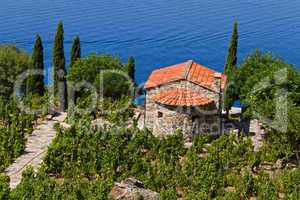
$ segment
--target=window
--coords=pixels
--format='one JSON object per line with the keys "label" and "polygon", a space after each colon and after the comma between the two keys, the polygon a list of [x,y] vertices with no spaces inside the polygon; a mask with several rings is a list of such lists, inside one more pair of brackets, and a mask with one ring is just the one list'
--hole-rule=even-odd
{"label": "window", "polygon": [[163,113],[159,111],[157,115],[158,118],[162,118],[163,117]]}

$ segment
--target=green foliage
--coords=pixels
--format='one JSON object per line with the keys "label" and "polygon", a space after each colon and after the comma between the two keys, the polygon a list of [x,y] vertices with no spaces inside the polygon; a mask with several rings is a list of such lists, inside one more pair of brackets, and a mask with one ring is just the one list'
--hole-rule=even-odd
{"label": "green foliage", "polygon": [[104,200],[108,199],[107,195],[110,190],[112,186],[112,181],[104,181],[96,178],[95,180],[91,181],[86,180],[82,179],[66,179],[56,180],[47,175],[42,169],[38,174],[34,174],[32,168],[28,168],[23,175],[23,178],[21,183],[16,189],[12,191],[10,195],[10,199],[16,200],[21,199],[36,200],[59,199],[79,199],[77,200],[86,199],[91,199],[95,200],[99,199]]}
{"label": "green foliage", "polygon": [[[288,199],[297,199],[299,191],[299,169],[293,172],[286,171],[274,180],[262,172],[253,175],[250,169],[253,155],[250,142],[241,136],[231,135],[224,135],[214,140],[206,136],[197,136],[191,148],[187,150],[183,144],[183,135],[179,132],[164,138],[156,138],[151,133],[133,128],[128,129],[113,127],[109,129],[91,129],[90,118],[80,118],[72,128],[64,131],[58,127],[58,133],[44,160],[44,164],[38,174],[34,175],[32,169],[27,170],[23,175],[22,183],[10,194],[10,199],[19,199],[24,196],[28,199],[108,199],[108,195],[115,181],[119,182],[128,177],[135,177],[143,182],[147,188],[160,193],[161,199],[176,199],[180,198],[187,199],[249,199],[255,195],[259,199],[276,199],[280,192],[286,194]],[[205,148],[208,154],[202,156]]]}
{"label": "green foliage", "polygon": [[169,189],[163,190],[160,192],[160,196],[162,200],[175,200],[177,199],[176,190],[175,188],[171,188]]}
{"label": "green foliage", "polygon": [[228,76],[227,77],[227,81],[224,94],[224,99],[223,106],[226,112],[227,112],[227,117],[228,115],[230,110],[234,103],[238,98],[238,90],[236,82],[236,70],[232,75]]}
{"label": "green foliage", "polygon": [[70,66],[72,66],[77,60],[81,58],[81,49],[80,40],[79,36],[76,36],[73,40],[73,42],[71,52]]}
{"label": "green foliage", "polygon": [[105,71],[101,73],[96,77],[95,85],[97,86],[98,91],[102,91],[102,95],[103,93],[104,97],[109,97],[113,99],[118,99],[125,95],[130,95],[130,90],[129,92],[130,86],[130,82],[124,75],[117,71]]}
{"label": "green foliage", "polygon": [[267,139],[260,151],[262,152],[263,160],[274,162],[276,162],[279,158],[284,160],[283,161],[287,163],[294,154],[294,146],[292,145],[292,141],[289,141],[290,139],[287,134],[283,134],[279,132],[273,131],[272,132],[272,133],[268,135]]}
{"label": "green foliage", "polygon": [[[32,53],[32,65],[31,69],[34,70],[41,70],[43,73],[44,69],[44,60],[43,47],[41,38],[37,33],[34,46]],[[45,90],[44,85],[44,76],[42,75],[31,75],[27,80],[27,86],[26,90],[27,94],[37,94],[41,96],[43,95]]]}
{"label": "green foliage", "polygon": [[[188,192],[189,193],[197,193],[203,198],[207,197],[212,198],[223,193],[224,188],[226,185],[227,176],[233,172],[239,173],[243,167],[248,166],[248,159],[250,152],[251,147],[249,141],[246,141],[239,137],[234,135],[227,136],[223,135],[212,143],[211,146],[205,147],[208,138],[198,138],[191,148],[187,153],[188,159],[185,166],[185,170],[189,178],[188,182],[190,186]],[[199,156],[203,152],[203,148],[207,148],[209,154],[205,157],[199,160]]]}
{"label": "green foliage", "polygon": [[[12,45],[0,45],[0,96],[8,99],[10,97],[14,94],[13,93],[14,84],[18,76],[22,73],[29,69],[31,65],[30,56],[25,52]],[[22,89],[21,94],[25,92],[24,90],[25,88],[25,82],[23,86],[21,89]]]}
{"label": "green foliage", "polygon": [[238,25],[236,21],[234,24],[232,36],[229,49],[228,48],[228,53],[224,71],[227,76],[227,82],[225,91],[224,102],[224,109],[228,112],[231,108],[235,100],[237,100],[237,95],[238,95],[235,81],[237,69],[237,58],[238,38]]}
{"label": "green foliage", "polygon": [[0,99],[0,173],[16,158],[24,151],[25,145],[25,136],[31,133],[33,124],[34,116],[21,113],[17,108],[17,105],[11,100],[10,102],[5,100]]}
{"label": "green foliage", "polygon": [[257,178],[256,181],[255,185],[255,189],[257,193],[256,196],[257,194],[258,199],[269,200],[276,200],[277,198],[277,192],[274,184],[268,175],[264,174],[265,173],[260,173]]}
{"label": "green foliage", "polygon": [[[92,84],[96,88],[98,93],[102,98],[102,94],[106,98],[111,98],[116,99],[120,98],[124,95],[130,94],[130,88],[131,84],[128,78],[127,72],[126,65],[123,65],[119,59],[115,57],[107,55],[102,55],[92,54],[84,58],[76,61],[69,70],[68,75],[68,81],[73,85],[82,81]],[[83,92],[79,92],[76,94],[76,98],[82,96]]]}
{"label": "green foliage", "polygon": [[38,94],[34,94],[30,93],[32,94],[28,94],[19,100],[21,101],[26,108],[32,110],[30,111],[34,111],[34,114],[41,116],[46,116],[44,115],[48,114],[49,103],[48,100],[48,93],[46,93],[42,96],[41,96]]}
{"label": "green foliage", "polygon": [[18,185],[18,189],[16,192],[12,194],[13,199],[16,198],[18,198],[21,194],[19,194],[18,190],[25,191],[22,193],[22,198],[26,199],[30,199],[33,197],[35,197],[35,193],[34,182],[34,176],[35,176],[33,167],[30,166],[23,172],[22,177],[22,181],[20,185]]}
{"label": "green foliage", "polygon": [[66,82],[66,71],[65,66],[64,45],[64,33],[63,24],[61,20],[58,25],[54,41],[53,54],[53,61],[52,59],[53,67],[53,80],[54,94],[53,94],[55,98],[59,99],[60,103],[60,109],[64,110],[66,106],[67,101]]}
{"label": "green foliage", "polygon": [[255,184],[254,186],[255,181],[253,176],[250,174],[248,173],[244,175],[240,181],[238,178],[240,177],[235,177],[237,178],[238,182],[235,186],[237,187],[239,192],[243,198],[247,199],[251,197],[251,196],[255,196],[256,191],[255,190]]}
{"label": "green foliage", "polygon": [[119,125],[123,125],[132,119],[132,117],[134,114],[133,106],[131,104],[131,98],[127,96],[122,96],[121,98],[117,100],[113,100],[108,98],[99,103],[98,108],[100,115],[102,116],[108,121],[113,124]]}
{"label": "green foliage", "polygon": [[98,74],[102,71],[105,70],[120,70],[124,72],[125,68],[119,59],[109,55],[103,55],[91,54],[86,57],[76,61],[69,70],[68,73],[68,81],[70,81],[74,83],[77,83],[81,81],[86,81],[90,83],[94,83]]}
{"label": "green foliage", "polygon": [[227,192],[223,195],[225,196],[219,196],[215,199],[222,200],[239,200],[241,199],[238,193],[231,192]]}
{"label": "green foliage", "polygon": [[[251,117],[253,113],[257,112],[261,115],[267,117],[273,118],[276,110],[275,108],[276,91],[279,91],[279,89],[284,89],[288,92],[295,93],[295,88],[294,84],[299,78],[292,65],[286,63],[282,60],[273,56],[271,53],[263,54],[259,51],[255,51],[247,57],[243,64],[240,67],[237,78],[237,84],[239,92],[239,98],[244,107],[248,108],[247,109],[246,115]],[[287,77],[286,80],[280,81],[276,80],[279,75],[281,79],[282,78]]]}
{"label": "green foliage", "polygon": [[300,197],[300,170],[298,169],[293,171],[289,170],[285,170],[281,176],[277,178],[276,183],[278,190],[282,193],[286,195],[286,199],[299,199]]}
{"label": "green foliage", "polygon": [[3,200],[9,200],[10,191],[9,184],[9,178],[6,176],[2,174],[0,174],[0,199]]}
{"label": "green foliage", "polygon": [[196,143],[187,151],[184,146],[183,141],[183,135],[179,132],[162,139],[155,138],[150,133],[138,130],[134,128],[128,129],[116,128],[95,130],[91,129],[89,120],[82,119],[76,123],[74,127],[69,130],[63,131],[59,131],[58,136],[52,144],[44,161],[44,168],[47,173],[67,179],[73,179],[76,177],[86,178],[91,180],[97,177],[105,181],[120,181],[128,177],[134,176],[145,183],[147,188],[160,192],[163,199],[176,199],[177,189],[181,188],[185,196],[190,197],[189,199],[200,195],[204,198],[212,198],[223,194],[223,189],[226,185],[226,176],[234,170],[238,173],[242,167],[248,165],[248,158],[250,151],[250,143],[235,136],[223,136],[215,141],[208,149],[209,153],[208,157],[200,158],[199,154],[207,142],[212,140],[207,137],[203,137],[199,136]]}
{"label": "green foliage", "polygon": [[135,60],[133,56],[130,56],[128,60],[127,67],[128,74],[132,81],[135,82]]}
{"label": "green foliage", "polygon": [[237,57],[238,39],[238,25],[236,21],[234,24],[231,40],[229,50],[228,48],[228,53],[226,62],[225,66],[225,70],[224,70],[226,75],[229,76],[233,75],[233,74],[237,68]]}
{"label": "green foliage", "polygon": [[295,70],[293,66],[276,57],[269,53],[263,55],[260,51],[255,51],[247,57],[245,61],[241,66],[238,72],[238,77],[236,81],[239,92],[239,98],[245,109],[244,116],[251,118],[258,118],[264,125],[268,134],[267,142],[264,150],[266,159],[274,161],[279,158],[282,158],[286,161],[294,157],[300,162],[299,150],[300,134],[299,136],[300,125],[299,121],[300,117],[299,110],[300,112],[299,95],[300,89],[298,86],[300,79],[300,74]]}

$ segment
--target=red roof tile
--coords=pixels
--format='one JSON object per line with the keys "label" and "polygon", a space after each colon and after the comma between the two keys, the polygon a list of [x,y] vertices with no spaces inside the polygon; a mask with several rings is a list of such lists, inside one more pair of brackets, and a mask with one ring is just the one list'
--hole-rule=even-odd
{"label": "red roof tile", "polygon": [[[146,82],[144,87],[147,89],[155,87],[171,82],[181,80],[187,80],[212,90],[214,91],[216,90],[215,83],[215,74],[219,72],[217,72],[193,61],[188,61],[183,63],[175,65],[154,70]],[[222,86],[223,89],[225,86],[226,81],[226,77],[223,73],[221,76]]]}
{"label": "red roof tile", "polygon": [[187,88],[170,88],[159,92],[151,96],[150,98],[155,101],[162,104],[176,106],[197,106],[206,105],[214,102],[213,100],[207,97],[203,96],[199,93]]}

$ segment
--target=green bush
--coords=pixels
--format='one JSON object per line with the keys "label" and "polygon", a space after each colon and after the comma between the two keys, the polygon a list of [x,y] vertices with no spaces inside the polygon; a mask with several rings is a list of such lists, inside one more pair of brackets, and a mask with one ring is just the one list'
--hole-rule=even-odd
{"label": "green bush", "polygon": [[[102,55],[92,54],[84,58],[76,61],[70,68],[68,72],[67,78],[70,84],[74,85],[82,81],[86,81],[94,86],[98,89],[99,94],[104,95],[104,97],[119,98],[123,95],[128,95],[129,91],[130,83],[126,77],[128,77],[127,72],[127,66],[121,63],[120,59],[112,56],[106,55]],[[77,96],[80,96],[80,92],[77,92]]]}
{"label": "green bush", "polygon": [[277,198],[277,192],[276,188],[274,184],[268,175],[263,173],[258,174],[258,177],[255,182],[255,189],[257,198],[263,200],[276,200]]}
{"label": "green bush", "polygon": [[[0,97],[3,97],[7,99],[11,97],[13,94],[14,83],[19,75],[29,69],[31,65],[31,60],[29,54],[28,54],[22,50],[18,49],[16,46],[12,45],[0,45]],[[24,80],[23,84],[21,90],[22,88],[21,94],[25,92],[25,87],[26,81]]]}
{"label": "green bush", "polygon": [[0,199],[3,200],[9,200],[10,191],[9,184],[9,178],[2,174],[0,174]]}
{"label": "green bush", "polygon": [[104,97],[108,97],[114,99],[118,99],[125,95],[128,96],[130,95],[130,90],[131,84],[129,80],[119,71],[105,71],[97,75],[94,85],[97,86],[98,91],[101,91],[104,96]]}
{"label": "green bush", "polygon": [[284,170],[281,176],[277,177],[275,183],[278,190],[280,192],[284,194],[286,199],[299,199],[300,197],[300,170],[298,169],[293,171],[289,170]]}
{"label": "green bush", "polygon": [[25,136],[31,133],[33,129],[33,122],[35,118],[33,115],[28,115],[23,113],[17,108],[17,104],[12,100],[8,101],[0,98],[0,173],[16,158],[23,153],[25,146],[26,141]]}

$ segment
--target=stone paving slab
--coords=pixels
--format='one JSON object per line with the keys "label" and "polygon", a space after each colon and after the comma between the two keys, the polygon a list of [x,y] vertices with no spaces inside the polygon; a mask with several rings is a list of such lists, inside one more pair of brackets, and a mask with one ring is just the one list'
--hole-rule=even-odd
{"label": "stone paving slab", "polygon": [[62,113],[52,119],[44,121],[38,125],[32,133],[32,134],[28,136],[24,154],[22,155],[13,162],[11,166],[8,167],[5,171],[6,175],[10,177],[10,186],[13,190],[21,181],[23,171],[30,165],[36,170],[39,168],[43,158],[45,156],[48,147],[56,136],[56,132],[54,129],[54,124],[63,122],[67,118],[67,113]]}

